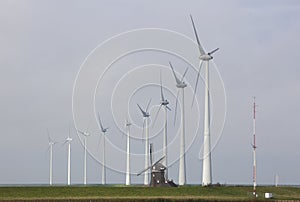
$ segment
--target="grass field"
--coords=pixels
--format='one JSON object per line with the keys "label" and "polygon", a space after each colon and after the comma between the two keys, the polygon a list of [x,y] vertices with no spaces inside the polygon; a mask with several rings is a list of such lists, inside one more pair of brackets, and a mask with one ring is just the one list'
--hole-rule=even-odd
{"label": "grass field", "polygon": [[[130,187],[116,186],[72,186],[68,187],[64,186],[53,186],[51,187],[43,186],[35,187],[0,187],[0,201],[5,201],[9,200],[14,201],[26,201],[24,200],[33,201],[253,201],[254,198],[251,195],[252,187],[242,186],[229,186],[211,187],[191,186],[187,186],[175,188],[162,188],[140,187],[134,186]],[[274,200],[289,200],[293,201],[300,200],[300,188],[290,187],[258,187],[257,192],[259,196],[256,200],[265,200],[263,196],[265,192],[271,192],[274,196]]]}

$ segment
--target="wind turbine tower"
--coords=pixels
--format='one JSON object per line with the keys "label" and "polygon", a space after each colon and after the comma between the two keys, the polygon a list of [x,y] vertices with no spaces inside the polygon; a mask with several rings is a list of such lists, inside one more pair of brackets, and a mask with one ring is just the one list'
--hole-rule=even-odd
{"label": "wind turbine tower", "polygon": [[[138,108],[139,108],[143,116],[143,134],[145,129],[146,130],[145,133],[145,168],[148,168],[149,166],[149,153],[148,155],[149,147],[149,133],[148,120],[150,116],[149,112],[148,111],[151,100],[152,99],[150,99],[147,106],[145,110],[143,110],[139,104],[137,104]],[[148,185],[149,183],[149,172],[147,171],[145,171],[144,176],[144,185]]]}
{"label": "wind turbine tower", "polygon": [[125,184],[128,185],[130,185],[131,184],[130,179],[130,129],[131,123],[126,120],[126,125],[125,123],[127,130],[127,149],[126,164],[126,180]]}
{"label": "wind turbine tower", "polygon": [[106,160],[105,151],[106,135],[107,131],[109,127],[104,128],[101,121],[99,113],[98,114],[98,121],[101,128],[102,136],[103,147],[102,154],[102,162],[103,160],[102,165],[102,184],[105,185],[106,183]]}
{"label": "wind turbine tower", "polygon": [[157,112],[153,125],[155,124],[157,118],[159,113],[162,106],[164,107],[164,113],[165,117],[164,124],[164,128],[163,145],[163,156],[165,157],[162,161],[162,163],[166,166],[165,175],[165,179],[168,180],[168,172],[167,151],[167,113],[168,109],[170,111],[172,110],[168,107],[169,101],[166,99],[165,98],[163,92],[162,82],[162,78],[161,71],[160,72],[160,88],[161,98],[159,110]]}
{"label": "wind turbine tower", "polygon": [[70,185],[71,169],[71,144],[72,138],[70,136],[70,129],[69,127],[69,132],[68,136],[65,141],[65,142],[63,143],[68,145],[68,155],[67,170],[67,185]]}
{"label": "wind turbine tower", "polygon": [[199,58],[201,61],[199,66],[199,70],[197,75],[196,86],[195,86],[193,102],[196,94],[197,86],[199,78],[200,72],[203,62],[207,63],[206,64],[205,69],[205,92],[204,113],[204,131],[203,162],[203,166],[202,185],[205,186],[212,184],[212,178],[211,157],[211,153],[210,132],[210,96],[209,89],[210,91],[209,76],[209,61],[213,59],[212,54],[216,52],[220,48],[217,48],[210,52],[206,53],[200,43],[196,29],[194,23],[192,16],[190,16],[192,23],[200,54]]}
{"label": "wind turbine tower", "polygon": [[58,142],[53,142],[50,136],[48,129],[47,130],[48,139],[49,143],[48,141],[49,145],[48,150],[50,150],[50,155],[49,170],[49,185],[52,185],[53,171],[53,145],[54,145]]}
{"label": "wind turbine tower", "polygon": [[186,171],[185,152],[185,117],[184,98],[184,88],[188,86],[187,85],[183,80],[187,72],[188,68],[186,68],[181,80],[178,78],[170,61],[169,63],[171,68],[176,82],[176,86],[178,89],[176,100],[175,114],[176,114],[177,108],[177,103],[178,99],[179,89],[181,89],[182,93],[182,98],[181,105],[182,103],[181,110],[181,126],[180,145],[180,150],[179,169],[179,185],[185,185],[186,181]]}
{"label": "wind turbine tower", "polygon": [[83,131],[78,130],[78,132],[82,134],[84,137],[84,185],[88,184],[87,183],[87,137],[91,135],[87,132],[87,130],[83,132]]}
{"label": "wind turbine tower", "polygon": [[257,194],[256,196],[256,188],[257,184],[256,177],[256,147],[257,149],[256,142],[256,106],[257,106],[255,101],[255,97],[253,97],[253,142],[252,146],[253,150],[253,194],[256,198]]}

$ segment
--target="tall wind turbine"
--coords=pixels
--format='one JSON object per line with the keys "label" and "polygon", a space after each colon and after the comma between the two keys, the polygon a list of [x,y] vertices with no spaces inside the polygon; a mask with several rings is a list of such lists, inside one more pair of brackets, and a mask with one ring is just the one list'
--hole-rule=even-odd
{"label": "tall wind turbine", "polygon": [[211,156],[211,151],[210,146],[211,148],[210,137],[210,105],[209,84],[209,61],[213,59],[212,54],[216,52],[220,48],[217,48],[210,52],[206,53],[200,43],[196,29],[194,23],[192,16],[190,16],[194,31],[195,36],[197,41],[198,47],[200,54],[199,58],[201,61],[199,66],[199,70],[197,76],[194,92],[193,103],[195,98],[200,72],[202,66],[203,60],[206,64],[205,71],[205,96],[204,117],[204,137],[203,158],[203,170],[202,185],[205,186],[210,185],[212,182]]}
{"label": "tall wind turbine", "polygon": [[257,197],[256,192],[257,181],[256,178],[256,150],[257,146],[256,145],[256,106],[257,106],[255,101],[255,97],[253,97],[253,142],[252,146],[253,150],[253,194],[256,198]]}
{"label": "tall wind turbine", "polygon": [[131,124],[127,119],[126,121],[126,125],[125,123],[127,130],[127,149],[126,164],[126,180],[125,184],[128,185],[130,185],[131,184],[130,179],[130,128]]}
{"label": "tall wind turbine", "polygon": [[[148,120],[150,116],[149,112],[148,111],[151,100],[152,99],[150,99],[147,106],[145,110],[142,109],[138,103],[137,105],[141,112],[143,116],[143,134],[146,127],[145,138],[145,167],[146,169],[149,165],[149,153],[148,155],[149,147],[149,133]],[[144,185],[148,185],[149,183],[149,176],[148,171],[145,171],[144,176]]]}
{"label": "tall wind turbine", "polygon": [[162,106],[164,107],[164,113],[165,117],[164,124],[164,129],[163,146],[163,155],[165,158],[163,159],[163,163],[166,167],[165,174],[165,178],[167,181],[168,177],[168,172],[167,167],[168,169],[167,156],[167,113],[168,109],[170,111],[172,110],[168,107],[169,101],[166,99],[165,98],[163,92],[162,82],[162,78],[161,71],[160,72],[160,85],[161,101],[159,109],[157,112],[154,122],[155,123],[159,113]]}
{"label": "tall wind turbine", "polygon": [[70,129],[69,127],[69,132],[68,136],[65,141],[65,142],[63,143],[68,145],[68,156],[67,171],[67,184],[70,185],[70,179],[71,175],[70,177],[71,167],[71,144],[72,138],[70,136]]}
{"label": "tall wind turbine", "polygon": [[181,117],[181,126],[180,145],[180,150],[179,169],[179,185],[185,185],[186,181],[186,171],[185,152],[185,118],[184,99],[184,88],[188,86],[187,85],[183,80],[187,72],[188,68],[186,68],[181,80],[178,78],[170,61],[169,63],[171,68],[176,82],[176,86],[178,89],[176,100],[175,115],[175,121],[176,121],[177,101],[178,101],[179,89],[181,89],[182,93],[182,98]]}
{"label": "tall wind turbine", "polygon": [[106,160],[105,151],[106,135],[107,131],[109,127],[104,128],[101,121],[99,112],[98,115],[98,121],[101,128],[102,136],[103,147],[102,150],[102,162],[103,160],[102,165],[102,184],[105,185],[106,183]]}
{"label": "tall wind turbine", "polygon": [[90,135],[86,129],[86,131],[82,131],[78,130],[78,132],[82,134],[84,137],[84,185],[88,184],[87,183],[87,137],[90,136]]}
{"label": "tall wind turbine", "polygon": [[48,150],[50,150],[50,157],[49,170],[50,174],[49,172],[49,185],[52,185],[53,171],[53,146],[58,142],[55,142],[51,139],[50,134],[48,128],[47,131],[48,139],[48,143],[49,145]]}

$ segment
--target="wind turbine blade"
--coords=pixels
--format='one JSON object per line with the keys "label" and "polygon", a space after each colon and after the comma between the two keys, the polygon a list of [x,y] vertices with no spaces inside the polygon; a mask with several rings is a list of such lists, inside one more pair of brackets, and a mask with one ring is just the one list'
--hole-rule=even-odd
{"label": "wind turbine blade", "polygon": [[154,165],[153,164],[153,152],[152,154],[153,148],[153,143],[151,143],[150,146],[150,166]]}
{"label": "wind turbine blade", "polygon": [[160,71],[160,84],[161,96],[161,100],[164,101],[165,99],[163,93],[162,81],[162,77],[161,70]]}
{"label": "wind turbine blade", "polygon": [[214,53],[220,49],[218,48],[217,48],[212,51],[207,54],[210,55]]}
{"label": "wind turbine blade", "polygon": [[162,161],[165,157],[164,155],[163,157],[162,157],[157,161],[152,165],[154,166]]}
{"label": "wind turbine blade", "polygon": [[69,131],[68,138],[70,138],[70,134],[71,126],[69,124]]}
{"label": "wind turbine blade", "polygon": [[198,36],[197,31],[195,27],[195,25],[191,14],[190,16],[192,23],[194,31],[195,36],[197,41],[198,47],[200,54],[200,55],[204,55],[205,53],[205,52],[200,43],[199,37]]}
{"label": "wind turbine blade", "polygon": [[50,149],[51,146],[49,145],[46,151],[46,153],[48,153]]}
{"label": "wind turbine blade", "polygon": [[200,75],[201,67],[202,69],[203,60],[201,60],[200,63],[198,72],[196,80],[196,82],[194,90],[194,95],[193,96],[192,103],[191,107],[192,107],[196,96],[197,87]]}
{"label": "wind turbine blade", "polygon": [[155,124],[158,117],[158,115],[162,106],[162,104],[160,104],[160,106],[155,116],[155,118],[152,126],[153,128]]}
{"label": "wind turbine blade", "polygon": [[177,84],[180,84],[181,83],[177,76],[176,75],[176,74],[172,65],[170,61],[169,64],[171,68],[175,79]]}
{"label": "wind turbine blade", "polygon": [[85,131],[87,132],[89,129],[91,122],[92,121],[89,121],[87,129]]}
{"label": "wind turbine blade", "polygon": [[48,129],[47,127],[47,132],[48,140],[49,144],[51,141],[50,134]]}
{"label": "wind turbine blade", "polygon": [[62,145],[62,147],[69,141],[67,140],[65,140]]}
{"label": "wind turbine blade", "polygon": [[170,111],[172,111],[170,107],[166,106],[166,108]]}
{"label": "wind turbine blade", "polygon": [[187,67],[184,73],[180,82],[182,83],[183,80],[188,70],[188,67]]}
{"label": "wind turbine blade", "polygon": [[152,167],[152,165],[149,166],[138,173],[137,176],[141,175],[143,173]]}
{"label": "wind turbine blade", "polygon": [[179,90],[177,90],[176,100],[175,109],[174,122],[174,126],[175,126],[177,115],[177,108],[178,102]]}
{"label": "wind turbine blade", "polygon": [[101,129],[102,132],[104,130],[101,120],[99,112],[98,112],[97,116],[98,114],[98,121],[100,125]]}
{"label": "wind turbine blade", "polygon": [[137,104],[138,108],[139,108],[143,115],[143,116],[147,113],[144,111],[143,110],[139,104]]}
{"label": "wind turbine blade", "polygon": [[146,112],[147,113],[152,99],[150,97],[150,99],[147,105]]}
{"label": "wind turbine blade", "polygon": [[83,131],[79,130],[77,130],[79,133],[85,136],[85,133]]}

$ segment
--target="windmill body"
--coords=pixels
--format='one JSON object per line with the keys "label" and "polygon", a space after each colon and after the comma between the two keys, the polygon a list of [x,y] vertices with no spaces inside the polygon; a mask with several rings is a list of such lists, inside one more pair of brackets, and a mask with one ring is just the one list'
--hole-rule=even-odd
{"label": "windmill body", "polygon": [[166,157],[163,159],[163,163],[166,167],[165,172],[165,179],[168,180],[168,162],[167,155],[168,157],[167,146],[167,120],[168,116],[167,118],[167,106],[164,106],[165,121],[164,126],[164,130],[163,145],[163,155]]}
{"label": "windmill body", "polygon": [[52,185],[52,179],[53,175],[52,177],[53,171],[53,144],[50,144],[50,164],[49,162],[50,167],[49,172],[50,170],[49,177],[49,184]]}
{"label": "windmill body", "polygon": [[71,181],[71,145],[72,137],[71,139],[70,134],[65,141],[64,144],[67,144],[67,149],[68,155],[67,153],[68,158],[67,161],[67,185],[70,185]]}
{"label": "windmill body", "polygon": [[253,142],[252,146],[253,150],[253,194],[256,198],[257,197],[256,190],[257,183],[256,166],[256,147],[257,149],[256,142],[256,106],[257,106],[255,101],[255,97],[253,97]]}
{"label": "windmill body", "polygon": [[106,135],[104,132],[102,137],[103,139],[103,144],[102,159],[103,163],[102,164],[102,184],[105,185],[106,183],[106,162],[105,147],[106,139]]}
{"label": "windmill body", "polygon": [[131,122],[130,124],[127,120],[126,124],[127,130],[127,148],[126,163],[126,179],[125,183],[126,185],[130,185],[131,184],[130,175],[130,130]]}
{"label": "windmill body", "polygon": [[49,162],[50,160],[49,164],[50,168],[49,166],[49,173],[50,171],[49,176],[49,185],[52,185],[53,183],[53,146],[58,142],[51,142],[53,141],[49,142],[50,157]]}
{"label": "windmill body", "polygon": [[[151,101],[151,98],[145,110],[142,109],[140,105],[137,104],[137,105],[141,112],[143,116],[143,131],[145,131],[145,166],[146,168],[149,167],[149,153],[148,155],[149,147],[149,131],[148,122],[150,115],[148,111],[149,106]],[[149,173],[147,169],[144,173],[144,185],[148,185],[149,183]]]}
{"label": "windmill body", "polygon": [[213,59],[212,54],[216,52],[220,48],[217,48],[210,52],[206,53],[200,43],[196,29],[194,23],[192,16],[190,16],[194,32],[197,42],[200,55],[199,58],[201,62],[200,61],[199,69],[196,82],[196,86],[195,86],[193,102],[196,94],[197,86],[199,78],[200,72],[203,62],[206,63],[205,70],[205,95],[204,106],[204,133],[203,154],[203,166],[202,181],[202,185],[205,186],[212,184],[212,177],[211,156],[211,145],[210,140],[211,142],[210,133],[210,97],[209,92],[210,88],[209,83],[209,61]]}
{"label": "windmill body", "polygon": [[105,185],[106,183],[106,157],[105,153],[106,149],[105,150],[106,139],[106,135],[108,128],[109,127],[104,128],[102,123],[101,120],[99,112],[98,115],[98,123],[99,123],[102,134],[102,141],[103,145],[102,150],[102,176],[101,181],[102,179],[102,184]]}
{"label": "windmill body", "polygon": [[78,132],[82,134],[84,137],[84,182],[83,182],[85,186],[87,183],[87,137],[91,135],[86,131],[83,132],[83,131],[78,130]]}
{"label": "windmill body", "polygon": [[168,177],[168,171],[167,166],[168,168],[167,153],[168,153],[167,150],[167,123],[168,113],[167,115],[168,110],[171,111],[171,109],[167,106],[169,105],[169,101],[166,99],[165,98],[163,92],[162,79],[161,70],[160,72],[160,88],[161,98],[160,105],[155,117],[153,125],[154,125],[156,121],[159,114],[161,108],[163,107],[164,111],[164,126],[163,143],[163,156],[165,156],[164,160],[163,158],[163,163],[166,167],[165,172],[165,178],[167,181]]}
{"label": "windmill body", "polygon": [[[144,118],[145,120],[145,125],[146,129],[145,136],[145,167],[148,167],[149,165],[149,157],[148,153],[149,149],[149,134],[148,119],[150,118],[146,117]],[[144,176],[144,185],[148,185],[149,183],[149,175],[148,171],[145,171]]]}
{"label": "windmill body", "polygon": [[[179,169],[179,185],[185,185],[186,183],[186,169],[185,150],[185,118],[184,99],[184,88],[188,86],[187,85],[183,80],[185,75],[186,75],[188,68],[185,71],[183,75],[181,80],[178,78],[171,63],[169,63],[171,68],[176,82],[176,86],[178,89],[179,90],[181,90],[181,104],[182,102],[181,111],[181,125],[180,144],[180,150]],[[177,102],[178,98],[176,98],[176,103],[175,114],[176,112],[177,106]],[[179,92],[180,91],[178,91],[177,95],[178,97]]]}
{"label": "windmill body", "polygon": [[206,186],[211,184],[212,182],[212,175],[211,160],[211,156],[210,129],[210,103],[209,98],[210,100],[209,91],[209,64],[207,61],[206,66],[205,76],[206,84],[205,92],[204,113],[204,134],[203,153],[203,174],[202,185]]}
{"label": "windmill body", "polygon": [[162,162],[165,157],[166,156],[164,156],[154,163],[153,162],[153,157],[152,152],[153,148],[153,144],[150,144],[150,165],[137,174],[138,176],[145,172],[149,170],[151,171],[151,181],[150,186],[155,187],[177,187],[177,185],[172,181],[165,179],[165,173],[166,167]]}
{"label": "windmill body", "polygon": [[48,147],[49,152],[50,150],[49,154],[50,152],[49,165],[49,185],[52,185],[53,183],[53,147],[56,143],[57,145],[57,142],[54,142],[51,138],[48,130],[47,128],[48,142],[49,146]]}

